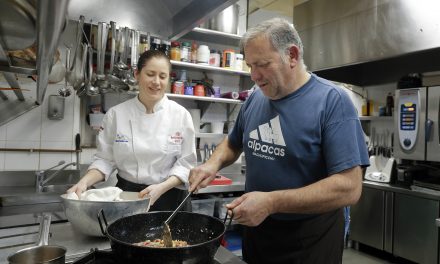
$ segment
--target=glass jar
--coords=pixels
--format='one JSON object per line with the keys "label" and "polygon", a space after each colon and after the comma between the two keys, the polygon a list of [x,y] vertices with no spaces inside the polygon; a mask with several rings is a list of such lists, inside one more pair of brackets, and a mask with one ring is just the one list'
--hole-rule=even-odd
{"label": "glass jar", "polygon": [[227,49],[223,51],[222,67],[227,68],[232,68],[234,67],[235,55],[235,51],[231,49]]}
{"label": "glass jar", "polygon": [[148,51],[150,47],[149,48],[150,44],[149,46],[148,36],[143,36],[140,38],[139,53],[141,55],[146,51]]}
{"label": "glass jar", "polygon": [[181,48],[181,61],[186,62],[190,62],[191,46],[192,45],[188,42],[183,42]]}
{"label": "glass jar", "polygon": [[172,60],[179,61],[181,60],[181,56],[180,43],[177,41],[173,41],[171,42],[171,46],[170,59]]}
{"label": "glass jar", "polygon": [[217,67],[220,67],[220,64],[221,56],[219,52],[220,51],[215,50],[211,50],[210,53],[209,61],[209,65]]}
{"label": "glass jar", "polygon": [[152,50],[159,50],[160,48],[161,40],[158,38],[153,38],[150,48]]}
{"label": "glass jar", "polygon": [[197,53],[198,49],[197,44],[196,42],[192,42],[191,51],[191,56],[190,54],[191,60],[192,63],[197,63]]}
{"label": "glass jar", "polygon": [[161,51],[164,53],[165,53],[166,56],[170,57],[170,46],[171,46],[169,41],[164,41],[162,42],[164,43],[160,44],[159,49]]}
{"label": "glass jar", "polygon": [[235,54],[234,69],[238,71],[242,71],[243,69],[243,54],[237,53]]}

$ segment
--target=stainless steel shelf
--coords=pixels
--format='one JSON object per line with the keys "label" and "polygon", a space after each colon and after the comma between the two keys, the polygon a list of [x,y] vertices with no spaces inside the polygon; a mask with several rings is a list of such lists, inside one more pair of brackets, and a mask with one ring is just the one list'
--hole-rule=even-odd
{"label": "stainless steel shelf", "polygon": [[394,117],[392,116],[359,116],[360,121],[392,121]]}
{"label": "stainless steel shelf", "polygon": [[198,70],[205,70],[215,72],[224,73],[228,74],[246,76],[250,76],[250,73],[245,71],[240,71],[234,70],[218,67],[206,65],[197,64],[185,62],[171,60],[171,65],[179,67],[190,68]]}
{"label": "stainless steel shelf", "polygon": [[196,27],[181,38],[190,39],[194,39],[199,41],[227,45],[236,47],[238,46],[241,39],[241,35],[232,34],[218,31],[202,28]]}
{"label": "stainless steel shelf", "polygon": [[171,98],[190,100],[195,100],[202,101],[215,102],[224,103],[235,104],[239,104],[243,103],[242,101],[233,99],[221,98],[208,97],[198,96],[184,95],[178,94],[166,93],[167,97],[173,99]]}
{"label": "stainless steel shelf", "polygon": [[195,137],[196,136],[198,138],[212,138],[224,136],[227,134],[219,133],[196,133]]}
{"label": "stainless steel shelf", "polygon": [[22,67],[10,66],[0,65],[0,72],[9,72],[21,74],[31,75],[35,75],[37,74],[37,70],[34,68],[28,68]]}

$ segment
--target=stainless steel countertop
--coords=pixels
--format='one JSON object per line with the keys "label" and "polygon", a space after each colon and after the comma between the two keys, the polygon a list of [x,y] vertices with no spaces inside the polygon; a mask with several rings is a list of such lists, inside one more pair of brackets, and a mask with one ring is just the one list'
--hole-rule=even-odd
{"label": "stainless steel countertop", "polygon": [[[96,248],[103,250],[110,249],[110,244],[108,239],[104,237],[92,237],[83,235],[75,231],[69,222],[64,223],[55,223],[50,226],[50,230],[51,236],[49,240],[49,245],[57,245],[65,247],[67,249],[66,256],[66,262],[72,261],[90,252],[91,249]],[[0,264],[7,263],[7,257],[20,249],[32,246],[35,241],[37,241],[38,231],[38,226],[31,226],[25,227],[4,229],[0,229],[0,237],[4,237],[0,241]],[[220,247],[216,254],[215,258],[221,263],[234,264],[238,264],[245,263],[229,251],[223,247]],[[15,234],[20,234],[15,237],[9,237]],[[15,244],[24,244],[15,246],[9,246]]]}
{"label": "stainless steel countertop", "polygon": [[412,190],[407,188],[402,187],[393,185],[386,183],[375,182],[364,180],[363,182],[363,186],[382,190],[386,191],[390,191],[418,197],[423,198],[435,200],[439,200],[440,202],[440,195],[436,195],[434,194],[421,191]]}

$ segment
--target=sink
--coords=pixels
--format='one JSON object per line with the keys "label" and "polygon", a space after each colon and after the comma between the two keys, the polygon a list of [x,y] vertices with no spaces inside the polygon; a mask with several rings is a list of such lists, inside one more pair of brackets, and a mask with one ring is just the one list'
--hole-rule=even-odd
{"label": "sink", "polygon": [[67,193],[65,192],[75,184],[62,184],[60,185],[49,185],[43,186],[42,191],[44,193],[53,193],[62,194]]}

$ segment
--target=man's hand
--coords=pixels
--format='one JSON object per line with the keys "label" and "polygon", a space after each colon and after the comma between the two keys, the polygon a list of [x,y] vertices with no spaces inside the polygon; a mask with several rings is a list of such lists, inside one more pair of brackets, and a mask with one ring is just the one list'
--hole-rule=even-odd
{"label": "man's hand", "polygon": [[273,202],[268,192],[251,192],[245,194],[226,205],[226,208],[233,210],[234,216],[234,220],[243,225],[250,226],[256,226],[262,223],[268,216],[274,212],[274,207]]}
{"label": "man's hand", "polygon": [[206,163],[194,168],[190,171],[189,182],[190,184],[189,191],[193,191],[198,192],[198,190],[207,186],[214,178],[217,172],[217,169],[207,163]]}

